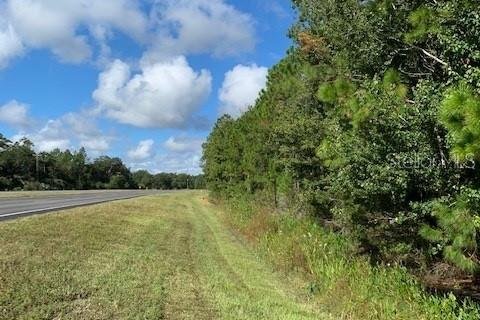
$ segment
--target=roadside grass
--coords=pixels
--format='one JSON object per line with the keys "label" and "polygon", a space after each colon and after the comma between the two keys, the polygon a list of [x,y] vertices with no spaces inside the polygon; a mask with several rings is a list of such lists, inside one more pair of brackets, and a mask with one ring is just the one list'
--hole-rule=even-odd
{"label": "roadside grass", "polygon": [[[221,317],[225,319],[331,319],[327,314],[323,312],[320,306],[312,302],[303,283],[298,277],[287,277],[276,274],[270,266],[263,263],[250,250],[246,248],[243,239],[233,233],[223,231],[226,227],[216,215],[223,215],[216,208],[204,205],[202,207],[203,214],[199,215],[206,223],[196,224],[197,229],[195,233],[199,236],[203,244],[198,251],[206,263],[199,264],[201,270],[200,274],[204,283],[206,283],[213,300],[217,303]],[[209,211],[216,214],[208,214]]]}
{"label": "roadside grass", "polygon": [[0,223],[0,319],[262,319],[329,319],[302,288],[303,282],[294,277],[287,277],[275,272],[219,220],[224,215],[215,207],[201,199],[206,195],[200,191],[160,196],[153,196],[86,207],[35,217]]}
{"label": "roadside grass", "polygon": [[273,214],[260,204],[261,202],[239,197],[228,202],[229,214],[224,217],[230,224],[252,241],[260,254],[279,270],[286,274],[303,274],[305,280],[309,282],[310,291],[315,294],[315,301],[336,319],[368,320],[373,319],[409,319],[469,320],[480,319],[480,307],[472,302],[460,302],[453,295],[435,296],[428,294],[407,270],[399,266],[372,266],[366,257],[358,256],[349,240],[342,236],[326,230],[308,218],[295,218],[287,214]]}
{"label": "roadside grass", "polygon": [[[73,319],[78,318],[89,319],[132,318],[138,311],[150,318],[161,315],[164,292],[163,285],[168,268],[156,267],[154,262],[165,263],[162,251],[162,235],[164,240],[169,227],[168,220],[155,224],[156,208],[149,204],[136,205],[126,202],[70,210],[72,214],[53,214],[4,223],[0,225],[0,305],[0,319]],[[135,210],[143,210],[140,218],[135,217]]]}

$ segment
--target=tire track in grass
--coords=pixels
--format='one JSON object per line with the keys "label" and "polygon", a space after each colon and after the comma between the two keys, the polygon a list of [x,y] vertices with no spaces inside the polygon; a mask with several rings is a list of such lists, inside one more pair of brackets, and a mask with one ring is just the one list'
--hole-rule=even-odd
{"label": "tire track in grass", "polygon": [[173,275],[167,279],[168,295],[165,302],[165,317],[172,320],[181,319],[204,320],[217,319],[216,311],[212,304],[206,298],[202,285],[201,285],[193,256],[193,225],[188,219],[186,212],[174,212],[170,218],[173,222],[174,228],[168,240],[172,245],[175,256],[175,263]]}
{"label": "tire track in grass", "polygon": [[315,306],[299,303],[297,297],[289,294],[282,288],[289,283],[283,283],[280,277],[274,274],[243,245],[236,240],[228,230],[226,226],[221,223],[211,209],[205,206],[199,199],[195,198],[192,205],[196,212],[192,216],[196,228],[198,265],[202,268],[204,281],[210,289],[210,293],[218,304],[224,319],[329,319],[326,315],[316,310]]}

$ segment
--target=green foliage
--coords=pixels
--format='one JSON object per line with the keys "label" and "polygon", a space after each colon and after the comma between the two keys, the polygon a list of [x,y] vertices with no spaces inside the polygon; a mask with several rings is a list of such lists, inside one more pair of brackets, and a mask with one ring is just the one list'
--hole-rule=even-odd
{"label": "green foliage", "polygon": [[207,187],[215,193],[220,193],[225,191],[225,186],[229,183],[234,183],[242,173],[238,171],[239,167],[239,160],[240,156],[238,147],[236,143],[237,139],[235,132],[234,122],[232,118],[228,116],[224,116],[218,120],[212,132],[204,145],[203,160],[203,171],[205,172]]}
{"label": "green foliage", "polygon": [[383,79],[383,83],[384,87],[388,89],[388,88],[392,86],[399,85],[401,82],[401,80],[399,72],[393,69],[388,69],[385,73]]}
{"label": "green foliage", "polygon": [[319,101],[327,103],[333,103],[336,101],[337,97],[337,91],[335,86],[329,83],[325,83],[320,86],[317,93],[317,97]]}
{"label": "green foliage", "polygon": [[477,222],[479,217],[477,213],[480,208],[480,191],[468,189],[464,189],[453,202],[438,201],[433,204],[433,215],[436,219],[437,223],[437,228],[425,224],[420,230],[420,234],[426,239],[432,242],[440,245],[443,249],[443,254],[447,261],[452,263],[467,272],[474,274],[478,273],[480,266],[478,262],[477,249],[478,245],[477,238],[478,227]]}
{"label": "green foliage", "polygon": [[162,173],[151,175],[148,171],[144,170],[140,170],[133,173],[133,179],[138,186],[143,189],[158,189],[162,190],[181,189],[204,189],[205,187],[204,179],[203,175],[194,176],[186,174]]}
{"label": "green foliage", "polygon": [[321,84],[317,92],[316,98],[320,101],[326,103],[333,104],[339,99],[343,99],[351,97],[354,92],[355,92],[355,88],[353,84],[349,81],[343,78],[339,77],[332,83],[325,83]]}
{"label": "green foliage", "polygon": [[133,180],[132,175],[130,171],[124,164],[120,158],[113,158],[106,156],[101,156],[93,161],[90,172],[92,178],[96,183],[96,187],[104,188],[117,189],[122,189],[137,188]]}
{"label": "green foliage", "polygon": [[437,18],[438,12],[433,11],[432,9],[425,6],[422,6],[410,13],[408,20],[412,27],[412,31],[406,34],[405,38],[408,43],[413,43],[417,41],[424,40],[430,35],[438,31],[438,22]]}
{"label": "green foliage", "polygon": [[319,302],[322,308],[327,310],[333,318],[364,319],[443,319],[455,320],[460,319],[471,320],[478,319],[480,312],[477,305],[468,300],[461,302],[452,294],[432,296],[426,293],[418,282],[408,272],[405,268],[398,265],[385,265],[373,266],[366,258],[356,254],[355,241],[349,237],[327,230],[318,224],[318,220],[308,217],[299,219],[287,214],[266,214],[256,198],[241,196],[227,202],[230,212],[229,219],[240,231],[251,239],[257,239],[256,247],[262,256],[278,269],[289,275],[293,272],[303,272],[310,283],[304,287],[312,299]]}
{"label": "green foliage", "polygon": [[[337,108],[329,111],[321,124],[327,134],[316,153],[328,169],[325,178],[329,187],[325,191],[330,199],[334,199],[331,209],[335,217],[345,229],[357,232],[360,237],[370,245],[389,246],[387,242],[407,241],[412,227],[389,223],[410,210],[410,202],[435,194],[442,183],[441,168],[419,165],[429,161],[429,157],[437,157],[435,141],[431,139],[434,129],[431,124],[435,121],[434,112],[426,112],[425,106],[410,105],[397,94],[396,88],[402,85],[393,83],[386,87],[384,82],[374,81],[364,82],[355,94],[357,110],[351,109],[351,117],[337,111],[350,107],[348,103],[337,102]],[[396,235],[394,239],[384,237],[384,232],[391,232]],[[387,247],[383,250],[391,250]]]}
{"label": "green foliage", "polygon": [[457,87],[448,90],[442,103],[439,115],[443,125],[448,129],[452,145],[452,154],[460,160],[464,160],[470,158],[480,159],[480,96],[475,93],[468,85],[462,84]]}
{"label": "green foliage", "polygon": [[351,82],[343,78],[338,78],[336,79],[334,84],[337,96],[342,97],[349,97],[355,92],[355,88]]}
{"label": "green foliage", "polygon": [[[204,146],[203,165],[207,186],[214,194],[231,200],[254,194],[277,207],[290,209],[293,215],[312,215],[354,239],[362,251],[370,254],[374,261],[393,261],[423,267],[429,252],[439,247],[437,242],[427,245],[420,233],[432,240],[441,238],[443,257],[435,256],[431,261],[436,262],[441,259],[475,273],[475,269],[462,259],[471,253],[477,229],[450,228],[450,233],[445,233],[437,215],[449,211],[430,206],[444,198],[457,199],[463,187],[480,191],[480,170],[472,160],[480,160],[480,8],[476,0],[415,1],[397,0],[373,1],[293,0],[299,19],[292,27],[290,33],[295,45],[279,63],[270,70],[266,88],[253,108],[237,119],[226,117],[219,119]],[[475,211],[463,211],[454,207],[451,212],[462,221],[476,220]]]}

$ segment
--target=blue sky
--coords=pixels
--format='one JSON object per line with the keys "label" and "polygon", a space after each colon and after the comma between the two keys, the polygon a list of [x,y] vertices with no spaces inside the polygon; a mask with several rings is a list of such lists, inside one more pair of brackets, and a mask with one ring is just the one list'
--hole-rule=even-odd
{"label": "blue sky", "polygon": [[267,69],[279,61],[291,44],[287,32],[295,17],[289,0],[145,0],[141,1],[127,0],[0,0],[0,132],[14,141],[25,136],[34,142],[38,151],[49,151],[55,148],[76,150],[83,145],[91,158],[104,154],[121,157],[133,169],[147,169],[153,172],[200,172],[201,145],[217,117],[224,112],[238,117],[258,97],[258,93],[265,85]]}

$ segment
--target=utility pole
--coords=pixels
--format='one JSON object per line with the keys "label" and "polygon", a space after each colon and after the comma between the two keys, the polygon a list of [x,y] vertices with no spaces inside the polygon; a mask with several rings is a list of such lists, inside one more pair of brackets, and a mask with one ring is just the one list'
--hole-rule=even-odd
{"label": "utility pole", "polygon": [[37,152],[36,155],[36,178],[38,183],[40,182],[39,179],[39,156]]}

